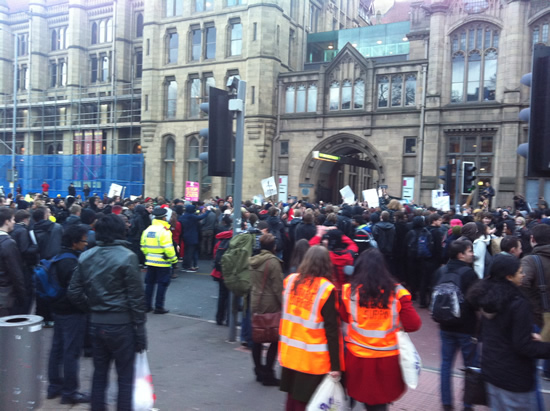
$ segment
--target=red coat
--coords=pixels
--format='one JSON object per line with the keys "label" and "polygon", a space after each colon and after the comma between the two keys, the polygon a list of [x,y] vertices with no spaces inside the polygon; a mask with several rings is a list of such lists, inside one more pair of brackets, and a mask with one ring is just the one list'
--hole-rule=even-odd
{"label": "red coat", "polygon": [[175,228],[172,230],[172,234],[173,242],[174,244],[179,246],[178,256],[181,258],[184,254],[184,243],[181,237],[182,229],[181,223],[177,220]]}
{"label": "red coat", "polygon": [[[232,238],[233,232],[234,231],[224,231],[219,233],[215,236],[216,240],[217,240],[213,250],[213,258],[215,261],[216,254],[220,244],[223,239]],[[210,275],[217,279],[223,279],[223,276],[221,272],[214,267]]]}
{"label": "red coat", "polygon": [[[396,401],[405,393],[406,387],[402,377],[398,355],[379,358],[359,358],[346,349],[345,356],[346,370],[345,385],[349,395],[358,402],[370,404],[384,404]],[[421,321],[412,304],[411,295],[400,298],[401,308],[399,315],[400,322],[406,332],[417,331],[421,326]],[[344,304],[339,305],[340,318],[347,320],[348,316]]]}
{"label": "red coat", "polygon": [[[349,280],[343,271],[344,267],[347,265],[353,265],[354,261],[353,254],[358,252],[358,246],[348,237],[342,234],[342,242],[345,244],[346,248],[340,251],[331,251],[329,252],[332,264],[334,269],[333,282],[337,290],[341,290],[343,284],[349,283]],[[309,242],[310,246],[318,245],[321,244],[321,237],[315,235]]]}

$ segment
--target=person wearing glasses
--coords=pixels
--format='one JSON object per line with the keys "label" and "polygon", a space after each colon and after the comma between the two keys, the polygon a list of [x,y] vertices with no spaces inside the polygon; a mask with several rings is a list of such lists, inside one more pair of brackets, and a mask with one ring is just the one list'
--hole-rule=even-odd
{"label": "person wearing glasses", "polygon": [[[90,403],[90,395],[79,392],[79,361],[86,331],[86,314],[82,309],[70,302],[65,293],[58,299],[50,304],[54,318],[54,334],[51,347],[48,366],[48,378],[49,382],[47,394],[47,398],[51,399],[61,396],[61,404],[67,404]],[[79,224],[74,224],[66,227],[62,237],[61,250],[49,271],[55,270],[60,285],[63,289],[67,289],[78,262],[79,255],[85,250],[88,244],[87,238],[88,230],[86,226]]]}

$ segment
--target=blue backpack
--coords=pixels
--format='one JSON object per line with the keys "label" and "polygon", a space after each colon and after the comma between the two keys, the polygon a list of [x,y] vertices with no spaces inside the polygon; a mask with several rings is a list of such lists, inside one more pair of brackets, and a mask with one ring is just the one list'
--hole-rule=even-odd
{"label": "blue backpack", "polygon": [[43,300],[49,302],[53,302],[64,296],[66,293],[66,289],[59,284],[55,263],[61,260],[68,258],[79,259],[72,253],[64,253],[59,255],[58,255],[49,260],[45,259],[40,260],[40,263],[35,267],[34,272],[36,283],[36,291],[38,296]]}

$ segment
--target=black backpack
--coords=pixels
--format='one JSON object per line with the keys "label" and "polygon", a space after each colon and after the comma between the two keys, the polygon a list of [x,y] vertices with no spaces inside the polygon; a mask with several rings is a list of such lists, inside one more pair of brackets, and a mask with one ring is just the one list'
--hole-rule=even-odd
{"label": "black backpack", "polygon": [[411,238],[408,244],[409,257],[416,258],[431,258],[433,254],[434,244],[433,237],[431,233],[428,229],[424,227],[420,232],[413,230],[414,234]]}
{"label": "black backpack", "polygon": [[456,326],[463,324],[463,319],[465,300],[461,287],[461,275],[470,269],[470,267],[463,267],[457,273],[449,272],[447,267],[442,267],[443,272],[438,284],[433,289],[430,307],[432,319],[442,325]]}

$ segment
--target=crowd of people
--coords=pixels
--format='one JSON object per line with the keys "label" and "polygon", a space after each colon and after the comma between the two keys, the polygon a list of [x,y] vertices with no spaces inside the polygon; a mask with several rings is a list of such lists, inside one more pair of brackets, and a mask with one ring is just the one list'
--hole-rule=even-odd
{"label": "crowd of people", "polygon": [[[390,197],[380,198],[381,207],[371,208],[365,203],[335,205],[302,201],[234,204],[231,196],[196,202],[158,198],[80,197],[71,186],[69,196],[48,197],[47,187],[42,194],[0,198],[0,316],[30,313],[33,308],[54,331],[48,366],[48,398],[60,397],[63,404],[91,402],[93,410],[105,410],[105,393],[110,362],[114,358],[119,376],[118,409],[131,409],[134,354],[148,348],[145,327],[146,313],[166,314],[165,299],[171,280],[186,272],[197,272],[199,259],[213,259],[212,275],[219,285],[216,324],[228,326],[230,311],[241,311],[241,344],[251,350],[256,380],[267,386],[276,386],[288,393],[287,410],[303,410],[326,373],[341,378],[349,396],[370,410],[383,410],[406,391],[398,361],[397,330],[412,332],[422,327],[417,309],[428,309],[440,284],[453,281],[463,297],[460,319],[452,323],[440,323],[441,353],[441,400],[444,410],[453,409],[451,374],[456,353],[460,350],[466,366],[480,366],[488,386],[492,409],[544,409],[539,389],[536,358],[550,358],[550,343],[541,341],[544,310],[541,281],[550,282],[550,210],[498,209],[487,211],[464,208],[462,214],[406,205]],[[244,271],[249,284],[233,307],[229,307],[230,279],[224,255],[247,234]],[[281,312],[278,342],[271,342],[263,359],[263,344],[252,340],[252,315]],[[55,274],[63,293],[54,300],[43,299],[36,291],[34,268],[42,260],[55,260]],[[78,364],[81,351],[93,357],[94,372],[91,396],[79,391]],[[237,236],[233,232],[233,209],[240,206],[242,221]],[[545,361],[542,377],[550,379],[550,361]],[[280,379],[276,376],[275,361],[278,356],[282,369]],[[484,342],[480,353],[475,338]]]}

